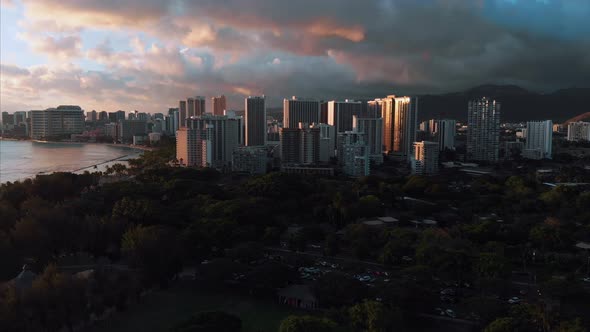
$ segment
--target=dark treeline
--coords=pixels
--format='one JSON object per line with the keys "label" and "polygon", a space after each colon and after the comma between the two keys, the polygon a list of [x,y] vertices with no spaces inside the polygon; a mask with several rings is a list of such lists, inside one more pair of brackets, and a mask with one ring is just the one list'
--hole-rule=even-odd
{"label": "dark treeline", "polygon": [[[467,178],[459,174],[428,178],[414,176],[391,178],[368,177],[357,179],[309,177],[276,173],[250,178],[221,174],[213,170],[167,168],[161,167],[130,171],[134,175],[122,181],[99,185],[99,175],[58,173],[20,182],[3,184],[0,190],[0,279],[7,281],[15,277],[25,262],[38,276],[24,295],[11,285],[0,288],[0,331],[55,330],[65,326],[70,328],[111,306],[124,307],[130,298],[137,297],[143,288],[167,286],[184,267],[199,266],[204,259],[212,262],[200,275],[213,282],[243,273],[251,292],[266,287],[272,290],[293,282],[293,265],[252,263],[263,256],[264,247],[280,247],[281,237],[290,225],[296,224],[302,227],[287,239],[287,247],[294,251],[305,251],[309,243],[321,244],[326,256],[338,255],[375,262],[401,270],[398,282],[370,288],[344,274],[329,272],[314,282],[313,289],[323,307],[330,310],[322,316],[289,317],[283,324],[282,331],[297,331],[296,326],[317,326],[325,330],[389,331],[392,326],[404,326],[411,315],[435,307],[436,293],[432,293],[432,278],[472,284],[480,293],[468,299],[479,314],[482,325],[490,323],[489,331],[505,331],[492,328],[499,325],[530,331],[567,324],[576,327],[589,321],[574,321],[581,313],[572,311],[551,315],[532,304],[509,308],[496,295],[506,293],[511,271],[525,268],[534,269],[543,288],[555,298],[588,299],[579,282],[579,273],[588,258],[573,245],[580,241],[590,242],[590,193],[574,187],[547,188],[531,174],[501,178],[489,177]],[[60,262],[73,254],[85,253],[95,261],[103,259],[139,272],[98,273],[91,281],[59,271]],[[361,218],[387,215],[399,218],[399,226],[376,230],[356,221]],[[419,229],[412,227],[411,220],[436,217],[438,224],[435,228]],[[404,195],[425,200],[431,204],[420,205],[404,200]],[[583,172],[564,169],[562,177],[583,176]],[[150,163],[144,159],[135,162],[136,168]],[[157,154],[148,154],[149,158],[158,159]],[[402,257],[414,258],[410,264]],[[493,214],[497,219],[482,218]]]}

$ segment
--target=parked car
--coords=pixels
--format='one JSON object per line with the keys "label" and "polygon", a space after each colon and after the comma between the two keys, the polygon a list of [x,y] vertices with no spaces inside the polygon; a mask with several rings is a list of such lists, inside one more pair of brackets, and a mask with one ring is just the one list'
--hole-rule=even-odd
{"label": "parked car", "polygon": [[516,297],[513,297],[508,300],[509,305],[510,304],[517,304],[521,302],[522,300],[520,298]]}
{"label": "parked car", "polygon": [[448,309],[445,311],[446,315],[447,315],[452,318],[456,318],[456,315],[454,311],[450,309]]}

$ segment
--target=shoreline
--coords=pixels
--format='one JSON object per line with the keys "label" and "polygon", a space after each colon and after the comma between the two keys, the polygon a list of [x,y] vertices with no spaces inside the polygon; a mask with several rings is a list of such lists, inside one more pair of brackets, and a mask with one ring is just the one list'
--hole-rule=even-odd
{"label": "shoreline", "polygon": [[73,169],[66,169],[44,172],[40,172],[12,180],[4,181],[0,181],[0,185],[7,184],[5,183],[23,182],[29,179],[34,180],[39,175],[49,175],[60,172],[71,173],[80,175],[87,171],[90,173],[97,173],[105,170],[109,166],[116,164],[122,164],[128,167],[128,161],[139,157],[146,151],[156,150],[156,148],[146,147],[140,147],[132,145],[107,143],[101,143],[73,142],[43,141],[10,139],[0,139],[0,141],[4,140],[9,141],[24,141],[34,143],[45,143],[49,144],[53,143],[62,144],[73,144],[106,145],[112,147],[125,149],[120,151],[122,154],[111,158],[107,160],[100,161],[86,166]]}
{"label": "shoreline", "polygon": [[153,147],[144,146],[129,144],[111,143],[89,142],[63,141],[46,141],[29,139],[7,138],[0,137],[0,141],[25,141],[37,143],[45,143],[52,144],[50,143],[67,144],[83,144],[100,145],[104,145],[113,147],[117,147],[133,149],[145,151],[152,151],[157,149]]}

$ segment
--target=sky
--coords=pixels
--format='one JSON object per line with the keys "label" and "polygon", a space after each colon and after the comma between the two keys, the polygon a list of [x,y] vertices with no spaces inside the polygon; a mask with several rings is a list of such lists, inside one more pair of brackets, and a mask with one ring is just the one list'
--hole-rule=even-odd
{"label": "sky", "polygon": [[561,88],[590,87],[590,0],[226,0],[1,0],[0,33],[0,110],[10,112],[53,107],[62,104],[76,104],[86,110],[164,112],[186,97],[227,95],[230,109],[243,109],[244,97],[251,95],[267,95],[267,106],[280,106],[283,98],[294,96],[323,99],[370,98],[392,94],[440,93],[458,91],[482,84],[515,84],[539,92],[548,92]]}

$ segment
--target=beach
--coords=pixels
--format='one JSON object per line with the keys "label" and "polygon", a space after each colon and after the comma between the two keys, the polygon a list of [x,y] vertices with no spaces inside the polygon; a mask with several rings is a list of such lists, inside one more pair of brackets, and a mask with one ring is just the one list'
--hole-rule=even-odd
{"label": "beach", "polygon": [[54,172],[70,172],[81,174],[86,171],[93,172],[105,171],[108,167],[118,163],[128,166],[128,160],[139,157],[147,148],[139,149],[134,146],[127,146],[112,144],[64,142],[47,142],[0,140],[0,183],[10,182],[32,178],[41,174],[50,174]]}

